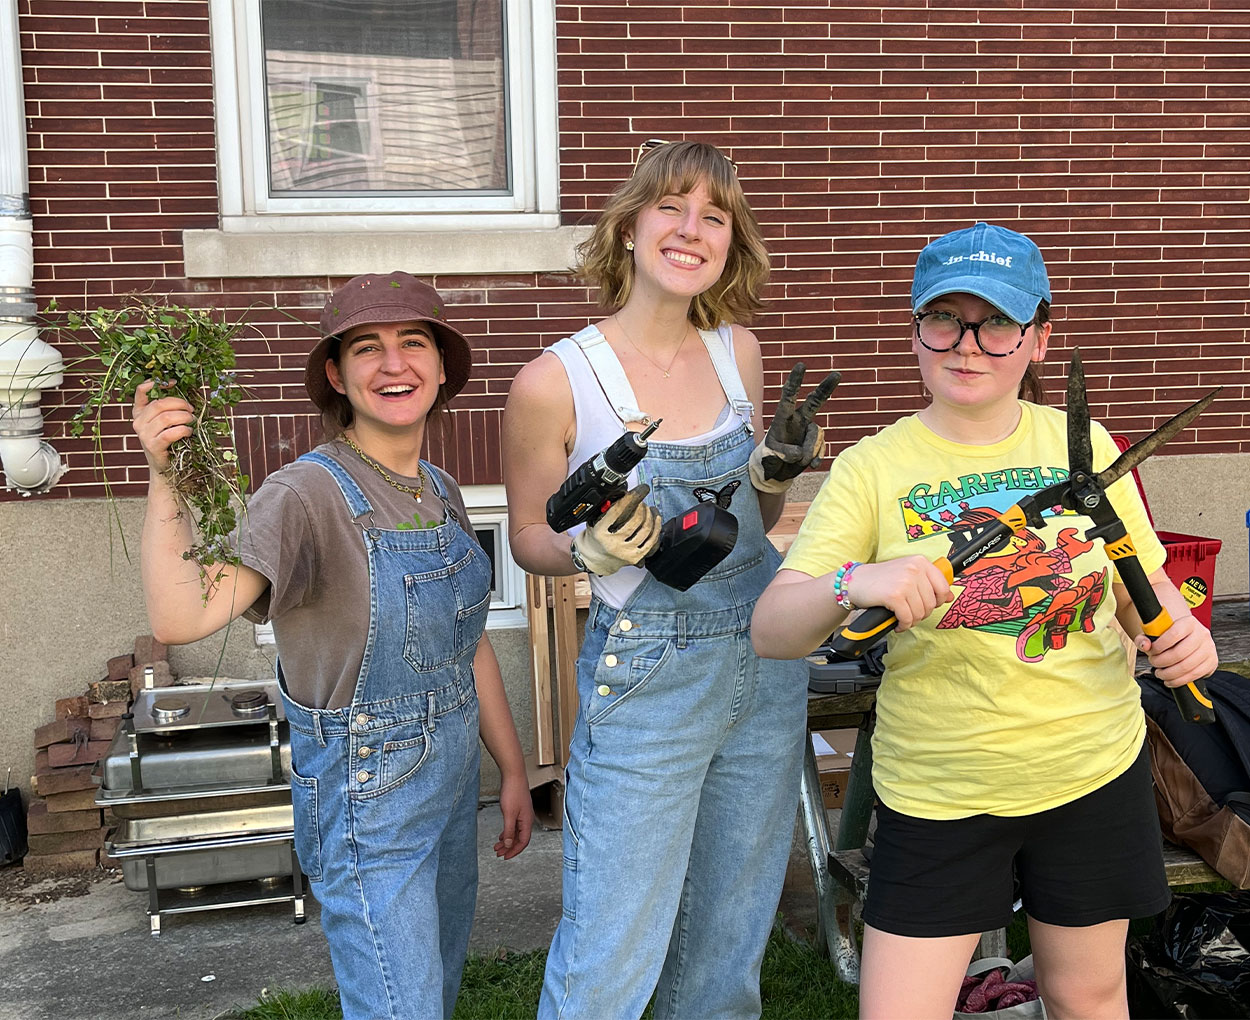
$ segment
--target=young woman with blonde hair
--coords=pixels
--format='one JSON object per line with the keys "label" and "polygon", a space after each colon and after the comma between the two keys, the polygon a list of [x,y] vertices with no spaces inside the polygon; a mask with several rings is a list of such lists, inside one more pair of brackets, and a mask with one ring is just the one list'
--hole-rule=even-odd
{"label": "young woman with blonde hair", "polygon": [[[764,535],[780,514],[787,486],[820,449],[820,429],[801,413],[789,414],[797,443],[760,442],[763,371],[758,340],[738,322],[758,310],[769,264],[760,231],[729,158],[712,145],[686,141],[645,145],[634,174],[613,193],[582,253],[581,270],[612,314],[557,344],[523,368],[512,386],[505,415],[504,458],[513,555],[530,572],[560,576],[588,569],[593,597],[577,670],[580,709],[572,741],[565,809],[564,913],[552,944],[539,1016],[638,1018],[655,990],[656,1017],[748,1017],[760,1014],[759,969],[784,877],[795,817],[806,706],[804,663],[762,663],[751,650],[747,627],[752,607],[781,560]],[[591,527],[556,534],[546,523],[545,502],[577,467],[631,429],[662,421],[630,481],[637,487]],[[656,547],[660,523],[690,510],[700,498],[714,499],[737,519],[737,542],[725,558],[684,592],[667,586],[642,565]]]}

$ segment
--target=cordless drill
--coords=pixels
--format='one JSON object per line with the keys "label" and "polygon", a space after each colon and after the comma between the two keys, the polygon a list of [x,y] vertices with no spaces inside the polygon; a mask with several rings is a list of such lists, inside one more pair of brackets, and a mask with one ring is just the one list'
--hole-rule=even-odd
{"label": "cordless drill", "polygon": [[627,476],[642,459],[647,450],[647,440],[661,424],[662,419],[657,419],[640,432],[626,432],[606,449],[582,463],[549,499],[546,506],[547,522],[554,532],[563,532],[577,524],[592,525],[604,515],[614,502],[623,497],[628,490]]}
{"label": "cordless drill", "polygon": [[[618,500],[628,492],[627,474],[646,456],[648,438],[658,427],[662,419],[658,419],[640,433],[627,432],[602,452],[584,462],[548,500],[546,511],[548,524],[555,532],[562,532],[577,524],[593,525]],[[663,524],[658,549],[642,563],[662,583],[684,592],[729,554],[736,541],[739,524],[732,514],[713,503],[700,502]]]}

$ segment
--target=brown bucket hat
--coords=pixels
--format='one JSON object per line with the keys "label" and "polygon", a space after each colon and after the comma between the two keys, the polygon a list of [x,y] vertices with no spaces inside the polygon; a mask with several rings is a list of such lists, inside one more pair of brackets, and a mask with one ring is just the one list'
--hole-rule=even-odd
{"label": "brown bucket hat", "polygon": [[445,304],[434,288],[401,271],[387,274],[369,274],[355,277],[336,289],[327,300],[320,317],[321,339],[310,352],[305,371],[305,387],[313,403],[323,411],[327,410],[335,393],[326,376],[325,365],[333,342],[349,329],[360,324],[387,324],[412,321],[429,323],[441,348],[446,381],[442,389],[448,401],[462,389],[470,376],[472,361],[470,345],[464,335],[445,321]]}

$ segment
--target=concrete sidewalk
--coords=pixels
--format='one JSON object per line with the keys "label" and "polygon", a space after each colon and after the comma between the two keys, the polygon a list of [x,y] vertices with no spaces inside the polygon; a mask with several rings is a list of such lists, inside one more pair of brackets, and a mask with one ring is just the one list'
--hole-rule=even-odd
{"label": "concrete sidewalk", "polygon": [[[163,916],[161,936],[150,936],[145,893],[126,890],[119,872],[96,871],[85,875],[26,883],[21,868],[0,869],[0,1019],[8,1020],[124,1020],[172,1017],[209,1020],[235,1008],[254,1006],[263,989],[329,987],[335,984],[315,898],[304,898],[309,922],[295,926],[290,903]],[[470,950],[481,955],[505,948],[516,952],[547,948],[561,912],[562,832],[538,829],[527,850],[510,862],[497,859],[492,848],[501,826],[497,805],[486,805],[479,813],[479,894]],[[802,930],[814,927],[815,916],[806,861],[796,850],[782,906]]]}
{"label": "concrete sidewalk", "polygon": [[[290,903],[163,916],[161,936],[150,936],[145,893],[126,890],[119,872],[96,871],[87,875],[25,883],[20,867],[0,870],[0,1016],[5,1020],[122,1020],[173,1017],[207,1020],[233,1008],[255,1005],[262,989],[333,986],[333,975],[315,898],[305,897],[308,923],[295,926]],[[561,832],[537,830],[527,850],[511,862],[497,859],[492,849],[500,828],[498,807],[490,804],[479,812],[480,890],[470,951],[486,954],[500,947],[521,951],[547,947],[560,914]]]}

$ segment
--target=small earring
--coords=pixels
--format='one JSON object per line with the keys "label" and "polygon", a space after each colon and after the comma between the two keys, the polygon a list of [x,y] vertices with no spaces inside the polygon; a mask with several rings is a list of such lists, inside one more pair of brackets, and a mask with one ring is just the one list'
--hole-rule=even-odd
{"label": "small earring", "polygon": [[635,246],[633,240],[626,240],[624,246],[627,251],[633,251]]}

